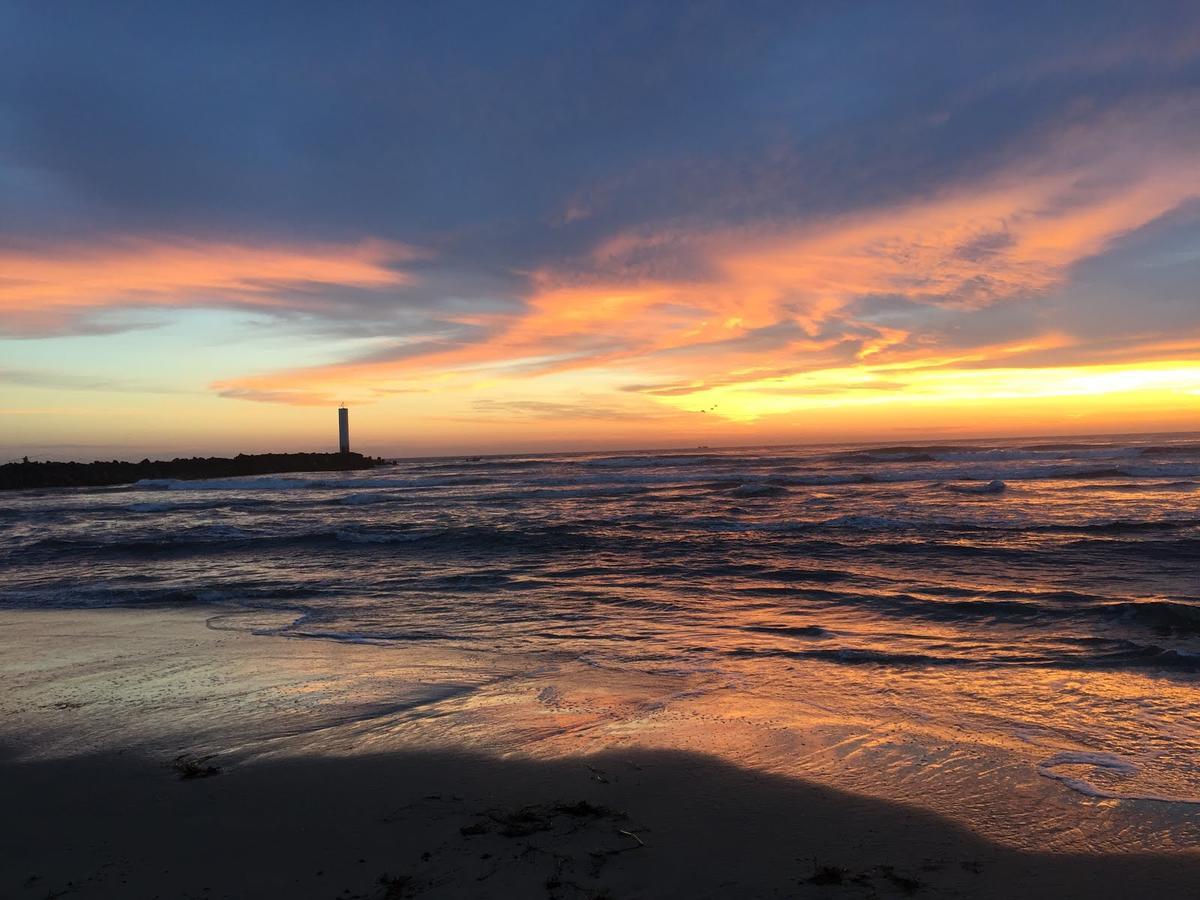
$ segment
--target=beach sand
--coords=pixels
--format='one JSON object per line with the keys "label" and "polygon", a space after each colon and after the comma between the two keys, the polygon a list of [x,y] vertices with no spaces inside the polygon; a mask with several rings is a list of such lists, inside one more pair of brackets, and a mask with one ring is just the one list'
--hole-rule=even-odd
{"label": "beach sand", "polygon": [[[0,615],[0,671],[5,683],[0,761],[0,897],[227,898],[576,897],[1191,897],[1200,892],[1200,858],[1193,854],[1068,855],[1018,852],[926,811],[744,768],[705,754],[626,747],[610,752],[545,759],[401,741],[384,750],[345,739],[347,724],[387,708],[383,694],[408,710],[493,674],[481,660],[436,661],[422,653],[273,638],[203,626],[213,613],[182,611],[7,612]],[[443,676],[431,686],[417,684],[413,659]],[[350,689],[370,672],[366,694]]]}

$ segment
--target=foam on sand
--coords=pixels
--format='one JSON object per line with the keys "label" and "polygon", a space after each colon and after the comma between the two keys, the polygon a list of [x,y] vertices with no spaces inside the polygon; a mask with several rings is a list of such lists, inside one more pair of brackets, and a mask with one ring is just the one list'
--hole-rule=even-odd
{"label": "foam on sand", "polygon": [[1121,778],[1131,778],[1140,774],[1140,767],[1125,758],[1110,753],[1069,751],[1060,753],[1038,764],[1037,770],[1040,775],[1060,782],[1070,789],[1086,796],[1101,799],[1192,804],[1200,804],[1200,798],[1169,796],[1160,794],[1120,791],[1100,786],[1084,777],[1078,770],[1097,772]]}

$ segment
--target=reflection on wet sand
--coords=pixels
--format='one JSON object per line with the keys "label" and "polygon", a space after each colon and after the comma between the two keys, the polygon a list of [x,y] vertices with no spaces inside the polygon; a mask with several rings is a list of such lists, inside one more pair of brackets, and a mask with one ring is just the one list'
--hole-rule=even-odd
{"label": "reflection on wet sand", "polygon": [[[1147,678],[1142,686],[1128,677],[1080,679],[1057,671],[1029,669],[999,674],[889,672],[805,661],[803,674],[779,672],[786,685],[721,672],[615,671],[573,660],[447,651],[417,644],[400,649],[253,633],[278,629],[282,614],[147,610],[4,612],[4,740],[26,759],[51,759],[131,748],[160,760],[214,756],[235,767],[273,759],[470,750],[492,757],[559,760],[589,755],[654,751],[699,753],[759,772],[787,776],[921,807],[943,815],[998,845],[1036,851],[1128,853],[1188,849],[1199,832],[1200,807],[1115,797],[1146,795],[1137,770],[1082,756],[1069,728],[1073,699],[1089,691],[1092,703],[1156,703],[1156,716],[1184,715],[1188,686]],[[1166,771],[1179,770],[1181,783],[1194,776],[1183,756],[1172,757],[1168,734],[1139,735],[1133,721],[1126,739],[1133,757],[1152,741]],[[1041,711],[1012,732],[1011,710],[1019,701]],[[937,709],[929,697],[954,698],[953,709]],[[948,679],[931,693],[927,678]]]}

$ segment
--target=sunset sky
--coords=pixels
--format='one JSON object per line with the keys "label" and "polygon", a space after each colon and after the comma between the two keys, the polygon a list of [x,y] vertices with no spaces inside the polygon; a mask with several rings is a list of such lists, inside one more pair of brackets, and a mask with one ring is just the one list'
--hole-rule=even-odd
{"label": "sunset sky", "polygon": [[73,458],[334,448],[337,403],[349,404],[355,448],[385,455],[1180,430],[1200,430],[1200,5],[1193,3],[589,3],[0,3],[0,456]]}

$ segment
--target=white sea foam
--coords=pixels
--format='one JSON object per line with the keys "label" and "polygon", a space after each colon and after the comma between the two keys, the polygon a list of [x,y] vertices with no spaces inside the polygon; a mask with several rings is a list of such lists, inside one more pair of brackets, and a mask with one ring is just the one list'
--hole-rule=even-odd
{"label": "white sea foam", "polygon": [[1067,766],[1089,766],[1109,771],[1122,776],[1132,776],[1138,774],[1140,770],[1138,766],[1132,762],[1114,754],[1102,752],[1064,751],[1039,763],[1039,770],[1048,777],[1059,777],[1049,771],[1058,767]]}
{"label": "white sea foam", "polygon": [[1141,774],[1141,768],[1129,760],[1112,753],[1067,751],[1055,755],[1037,765],[1038,775],[1058,781],[1068,788],[1086,796],[1101,799],[1200,804],[1200,798],[1194,798],[1132,791],[1126,792],[1098,786],[1078,775],[1057,770],[1067,767],[1077,769],[1081,767],[1103,771],[1122,778],[1130,778]]}

